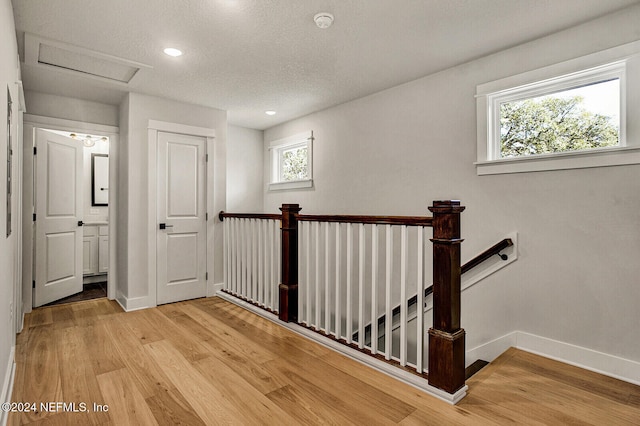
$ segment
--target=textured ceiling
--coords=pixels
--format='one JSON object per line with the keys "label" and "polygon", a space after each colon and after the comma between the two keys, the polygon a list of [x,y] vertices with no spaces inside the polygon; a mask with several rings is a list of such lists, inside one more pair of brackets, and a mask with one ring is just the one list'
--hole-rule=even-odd
{"label": "textured ceiling", "polygon": [[[406,82],[475,58],[552,33],[638,2],[633,0],[190,0],[12,0],[21,53],[24,59],[24,32],[150,65],[154,68],[140,70],[126,88],[33,65],[22,64],[25,89],[118,105],[127,90],[227,110],[230,124],[259,129],[264,129],[285,121]],[[313,16],[321,10],[335,14],[334,26],[321,31],[313,24]],[[184,50],[184,56],[172,59],[161,52],[168,45]],[[268,117],[263,111],[272,109],[279,113]]]}

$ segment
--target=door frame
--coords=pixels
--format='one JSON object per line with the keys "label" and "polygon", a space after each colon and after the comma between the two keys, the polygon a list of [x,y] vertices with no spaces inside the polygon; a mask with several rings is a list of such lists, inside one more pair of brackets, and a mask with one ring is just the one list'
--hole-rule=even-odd
{"label": "door frame", "polygon": [[22,297],[23,313],[31,312],[33,305],[33,298],[32,287],[34,260],[33,252],[34,240],[34,224],[31,216],[34,212],[34,178],[35,168],[33,150],[35,143],[35,129],[37,128],[70,132],[81,131],[91,134],[109,137],[109,188],[109,272],[107,278],[107,298],[111,300],[115,299],[117,284],[117,261],[116,257],[117,237],[117,174],[119,131],[118,127],[29,114],[24,114],[23,119],[23,210],[22,214],[23,224],[23,288]]}
{"label": "door frame", "polygon": [[[215,129],[192,126],[156,120],[148,120],[148,280],[149,301],[152,306],[157,306],[157,226],[158,222],[157,215],[157,174],[158,170],[157,157],[158,132],[165,132],[206,138],[206,151],[207,155],[214,153],[214,143],[216,135]],[[205,229],[206,247],[206,262],[208,277],[206,288],[206,297],[214,296],[217,289],[213,283],[214,269],[214,228],[209,225],[214,221],[214,214],[208,210],[213,205],[214,187],[214,159],[209,157],[205,171],[205,209],[207,216]]]}

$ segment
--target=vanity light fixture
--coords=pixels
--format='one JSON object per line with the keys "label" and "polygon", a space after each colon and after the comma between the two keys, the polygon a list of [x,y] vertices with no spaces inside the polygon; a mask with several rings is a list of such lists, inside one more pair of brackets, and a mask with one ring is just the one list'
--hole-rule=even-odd
{"label": "vanity light fixture", "polygon": [[174,57],[178,57],[182,55],[184,53],[180,50],[175,48],[168,47],[170,48],[165,48],[163,51],[165,54]]}
{"label": "vanity light fixture", "polygon": [[87,147],[92,147],[96,145],[94,144],[98,141],[106,142],[108,139],[107,137],[103,137],[97,136],[87,135],[83,137],[79,137],[76,133],[70,133],[69,135],[72,139],[81,140],[82,140],[84,146]]}

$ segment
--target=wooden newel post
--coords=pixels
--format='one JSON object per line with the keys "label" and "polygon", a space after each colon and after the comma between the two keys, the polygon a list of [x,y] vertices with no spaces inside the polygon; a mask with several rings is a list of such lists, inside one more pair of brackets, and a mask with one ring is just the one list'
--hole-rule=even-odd
{"label": "wooden newel post", "polygon": [[433,326],[429,330],[429,353],[428,378],[429,384],[453,394],[465,385],[465,331],[460,327],[461,297],[461,257],[460,214],[465,208],[455,199],[445,201],[435,201],[429,209],[433,214],[433,290]]}
{"label": "wooden newel post", "polygon": [[301,209],[298,204],[283,204],[280,210],[282,211],[281,234],[281,278],[282,282],[279,285],[279,319],[286,322],[297,322],[298,318],[298,227],[297,214]]}

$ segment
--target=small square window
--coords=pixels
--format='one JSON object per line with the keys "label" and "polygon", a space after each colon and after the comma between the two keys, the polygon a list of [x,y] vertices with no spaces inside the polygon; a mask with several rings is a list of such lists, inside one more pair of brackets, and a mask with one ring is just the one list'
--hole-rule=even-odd
{"label": "small square window", "polygon": [[313,132],[310,131],[275,141],[270,144],[271,156],[271,178],[270,189],[274,190],[312,187],[312,150]]}

